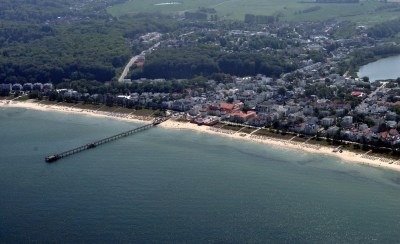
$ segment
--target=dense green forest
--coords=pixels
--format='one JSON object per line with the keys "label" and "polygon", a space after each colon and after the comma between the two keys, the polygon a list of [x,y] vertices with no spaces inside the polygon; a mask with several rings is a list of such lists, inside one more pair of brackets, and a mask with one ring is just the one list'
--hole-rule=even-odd
{"label": "dense green forest", "polygon": [[369,36],[371,36],[377,38],[381,38],[392,37],[400,33],[400,17],[399,19],[388,21],[378,24],[369,29],[368,32]]}
{"label": "dense green forest", "polygon": [[202,88],[207,89],[208,85],[208,80],[203,77],[196,77],[192,79],[177,80],[173,79],[160,83],[145,82],[128,84],[124,83],[114,82],[110,84],[106,84],[99,82],[95,81],[79,80],[68,82],[64,82],[57,85],[61,88],[70,88],[75,90],[81,93],[100,94],[111,94],[115,95],[122,94],[128,94],[132,92],[142,93],[143,92],[155,92],[174,93],[172,92],[183,93],[187,89]]}
{"label": "dense green forest", "polygon": [[400,47],[395,45],[387,45],[383,46],[378,46],[373,48],[365,49],[357,49],[352,52],[349,59],[344,61],[340,63],[340,68],[341,74],[348,70],[352,73],[355,73],[361,66],[377,60],[381,58],[390,56],[400,54]]}
{"label": "dense green forest", "polygon": [[283,73],[295,70],[296,66],[290,62],[287,58],[277,55],[271,56],[261,53],[243,53],[245,52],[230,53],[222,52],[217,49],[208,47],[201,47],[197,48],[162,49],[149,55],[143,68],[134,74],[132,78],[139,78],[143,77],[150,78],[191,78],[197,76],[210,76],[216,73],[223,73],[240,76],[249,76],[261,74],[278,77]]}
{"label": "dense green forest", "polygon": [[105,12],[105,7],[121,0],[96,1],[32,0],[2,0],[2,6],[0,10],[0,82],[34,82],[38,81],[59,83],[65,80],[96,80],[102,82],[112,80],[116,75],[116,69],[123,66],[132,54],[133,49],[128,46],[127,38],[133,38],[139,34],[152,31],[167,32],[175,28],[175,22],[168,17],[157,15],[148,16],[146,15],[124,16],[117,19],[112,17]]}

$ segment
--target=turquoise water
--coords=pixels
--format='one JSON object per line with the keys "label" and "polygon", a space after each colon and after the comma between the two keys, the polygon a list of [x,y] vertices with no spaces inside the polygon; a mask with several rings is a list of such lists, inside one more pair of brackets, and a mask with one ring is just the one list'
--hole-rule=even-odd
{"label": "turquoise water", "polygon": [[46,164],[43,159],[46,155],[57,152],[126,130],[139,125],[126,122],[57,113],[48,113],[18,109],[0,108],[0,242],[62,242],[75,243],[86,242],[177,243],[264,243],[269,242],[290,243],[394,243],[400,241],[400,173],[341,162],[334,158],[286,150],[187,131],[179,131],[156,128],[135,135],[59,161],[54,164]]}
{"label": "turquoise water", "polygon": [[366,76],[370,78],[370,81],[390,79],[396,79],[400,77],[400,55],[390,57],[378,60],[378,61],[370,63],[361,67],[357,75],[360,77],[362,77]]}

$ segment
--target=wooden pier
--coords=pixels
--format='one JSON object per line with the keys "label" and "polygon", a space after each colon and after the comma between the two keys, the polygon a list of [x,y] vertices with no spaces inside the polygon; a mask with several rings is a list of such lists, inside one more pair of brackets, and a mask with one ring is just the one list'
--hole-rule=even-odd
{"label": "wooden pier", "polygon": [[142,126],[122,133],[109,137],[78,147],[61,153],[51,155],[46,157],[45,160],[46,162],[51,163],[63,158],[82,152],[91,149],[95,148],[98,146],[123,138],[128,136],[142,131],[147,130],[167,120],[169,118],[159,118],[161,119],[156,119],[153,123]]}

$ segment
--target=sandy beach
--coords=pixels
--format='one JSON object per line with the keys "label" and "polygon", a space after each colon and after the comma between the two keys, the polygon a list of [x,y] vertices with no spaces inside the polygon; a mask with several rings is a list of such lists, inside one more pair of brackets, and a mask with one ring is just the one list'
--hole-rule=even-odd
{"label": "sandy beach", "polygon": [[[299,150],[311,153],[317,153],[336,157],[340,159],[344,162],[356,163],[376,167],[380,167],[395,170],[400,172],[400,160],[396,160],[364,154],[359,154],[345,150],[342,153],[338,152],[333,152],[334,147],[329,147],[306,143],[286,140],[257,135],[253,135],[229,130],[220,129],[213,127],[203,126],[199,126],[195,124],[180,122],[172,120],[169,120],[159,125],[159,127],[170,129],[184,130],[188,130],[227,137],[238,140],[244,140],[255,143],[265,144],[271,146],[293,150]],[[87,116],[107,118],[116,119],[125,121],[138,122],[144,123],[150,121],[151,118],[140,117],[130,114],[116,113],[69,107],[54,105],[50,105],[42,104],[28,100],[23,102],[17,101],[10,101],[0,100],[0,107],[10,107],[30,109],[44,111],[60,112],[64,113],[79,114]]]}

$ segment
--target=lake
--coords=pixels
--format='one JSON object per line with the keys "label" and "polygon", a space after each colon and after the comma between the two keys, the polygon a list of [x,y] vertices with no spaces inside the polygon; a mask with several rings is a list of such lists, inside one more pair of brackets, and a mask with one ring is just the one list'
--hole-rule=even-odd
{"label": "lake", "polygon": [[237,141],[228,138],[192,132],[154,128],[58,161],[53,164],[45,164],[45,156],[62,151],[139,126],[128,122],[78,115],[5,108],[0,108],[0,243],[48,242],[75,243],[111,243],[118,242],[141,243],[312,243],[395,243],[400,241],[400,173],[392,171],[343,162],[335,158],[281,149],[249,142]]}
{"label": "lake", "polygon": [[366,65],[362,66],[357,74],[360,78],[366,76],[370,78],[370,81],[390,79],[397,79],[400,75],[400,55],[396,55],[398,56],[387,57],[389,58],[384,58]]}

